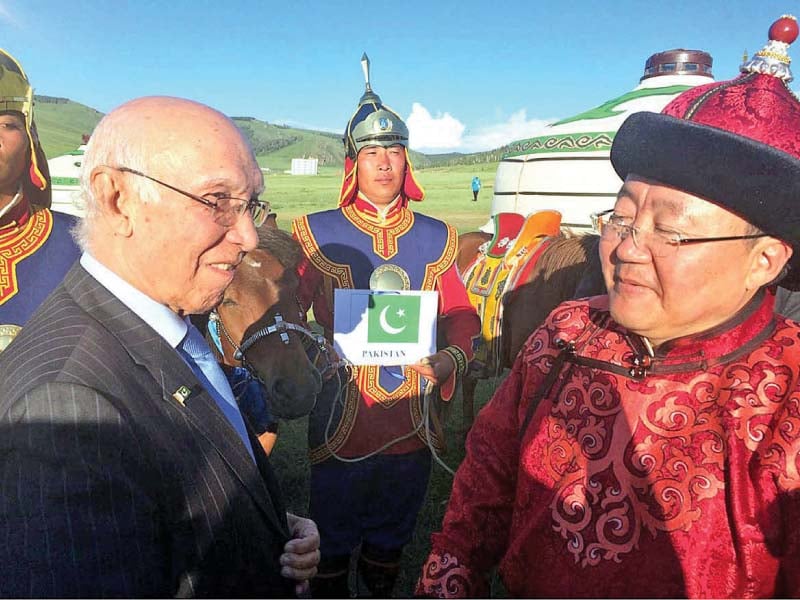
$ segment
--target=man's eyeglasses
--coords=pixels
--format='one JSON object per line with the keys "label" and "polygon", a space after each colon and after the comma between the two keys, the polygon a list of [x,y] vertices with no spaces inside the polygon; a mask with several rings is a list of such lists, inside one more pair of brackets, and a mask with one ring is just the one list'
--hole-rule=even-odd
{"label": "man's eyeglasses", "polygon": [[196,195],[178,188],[137,170],[122,166],[110,167],[119,171],[143,177],[211,208],[214,221],[222,227],[232,227],[245,212],[249,212],[255,227],[259,227],[265,222],[271,211],[268,202],[263,202],[257,199],[247,199],[231,197],[221,193],[210,194],[206,197]]}
{"label": "man's eyeglasses", "polygon": [[747,235],[697,238],[687,238],[678,232],[658,229],[653,230],[640,228],[628,223],[629,219],[614,214],[614,208],[603,212],[592,214],[592,221],[595,228],[600,234],[603,240],[618,242],[632,235],[634,245],[640,249],[647,249],[655,257],[665,257],[675,254],[681,245],[760,238],[769,236],[764,233]]}

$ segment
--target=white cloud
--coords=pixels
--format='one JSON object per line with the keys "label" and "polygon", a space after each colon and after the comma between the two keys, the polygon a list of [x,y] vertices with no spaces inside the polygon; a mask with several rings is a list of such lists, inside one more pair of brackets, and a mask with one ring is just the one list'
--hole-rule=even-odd
{"label": "white cloud", "polygon": [[465,152],[475,152],[495,149],[518,140],[536,136],[542,132],[543,128],[556,119],[528,119],[526,109],[521,109],[511,115],[507,121],[478,128],[464,136],[463,147]]}
{"label": "white cloud", "polygon": [[0,21],[18,28],[20,27],[20,24],[13,14],[7,2],[0,2]]}
{"label": "white cloud", "polygon": [[447,151],[453,151],[459,148],[462,142],[462,137],[465,127],[461,122],[448,113],[438,114],[435,118],[421,103],[413,102],[412,111],[406,122],[409,129],[409,146],[415,150],[434,151],[442,152]]}
{"label": "white cloud", "polygon": [[517,140],[528,138],[539,134],[546,125],[556,119],[529,119],[525,108],[514,113],[505,121],[480,127],[470,130],[460,121],[447,112],[433,117],[423,105],[415,102],[412,106],[412,111],[407,120],[410,138],[409,143],[413,149],[428,153],[457,152],[470,153],[496,149]]}

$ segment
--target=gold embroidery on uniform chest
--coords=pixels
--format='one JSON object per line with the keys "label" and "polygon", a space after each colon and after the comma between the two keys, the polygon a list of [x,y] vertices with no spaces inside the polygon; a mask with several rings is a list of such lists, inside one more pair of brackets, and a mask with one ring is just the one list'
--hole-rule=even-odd
{"label": "gold embroidery on uniform chest", "polygon": [[385,260],[392,258],[398,251],[398,241],[400,237],[409,232],[415,222],[413,212],[407,209],[401,209],[397,219],[390,218],[387,223],[377,223],[364,216],[351,204],[342,209],[344,217],[358,229],[372,238],[373,252]]}
{"label": "gold embroidery on uniform chest", "polygon": [[48,209],[40,209],[32,213],[27,223],[17,232],[11,235],[0,235],[0,304],[4,303],[17,294],[19,290],[19,284],[17,279],[16,270],[18,264],[39,250],[49,237],[53,227],[53,217]]}

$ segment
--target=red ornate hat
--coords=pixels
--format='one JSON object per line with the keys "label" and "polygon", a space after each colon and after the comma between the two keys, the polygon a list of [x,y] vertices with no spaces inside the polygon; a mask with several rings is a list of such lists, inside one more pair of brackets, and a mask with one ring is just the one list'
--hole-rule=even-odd
{"label": "red ornate hat", "polygon": [[653,179],[711,201],[737,214],[763,231],[792,244],[795,249],[795,258],[800,257],[800,102],[787,85],[792,79],[787,48],[799,35],[796,17],[785,15],[776,21],[769,30],[769,43],[741,67],[742,75],[732,80],[695,87],[675,98],[660,114],[643,112],[631,114],[616,134],[611,151],[611,162],[621,179],[632,173]]}

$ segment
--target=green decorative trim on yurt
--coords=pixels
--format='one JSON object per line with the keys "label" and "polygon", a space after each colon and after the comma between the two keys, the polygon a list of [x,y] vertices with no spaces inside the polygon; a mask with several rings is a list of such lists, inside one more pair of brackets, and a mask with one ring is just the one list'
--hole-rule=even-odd
{"label": "green decorative trim on yurt", "polygon": [[79,178],[70,177],[66,177],[53,176],[51,179],[52,185],[67,186],[78,186],[80,182]]}
{"label": "green decorative trim on yurt", "polygon": [[507,147],[507,151],[503,154],[502,159],[528,154],[570,152],[603,151],[609,151],[616,132],[584,132],[536,137],[512,143]]}
{"label": "green decorative trim on yurt", "polygon": [[66,153],[66,155],[79,156],[83,155],[84,154],[84,150],[79,150],[81,149],[72,151]]}
{"label": "green decorative trim on yurt", "polygon": [[693,86],[681,85],[675,85],[666,87],[652,88],[645,88],[631,91],[621,96],[608,101],[597,107],[569,118],[566,118],[551,125],[556,126],[582,120],[592,120],[612,117],[620,114],[625,111],[619,110],[614,110],[617,106],[640,98],[653,96],[676,95],[688,89]]}

